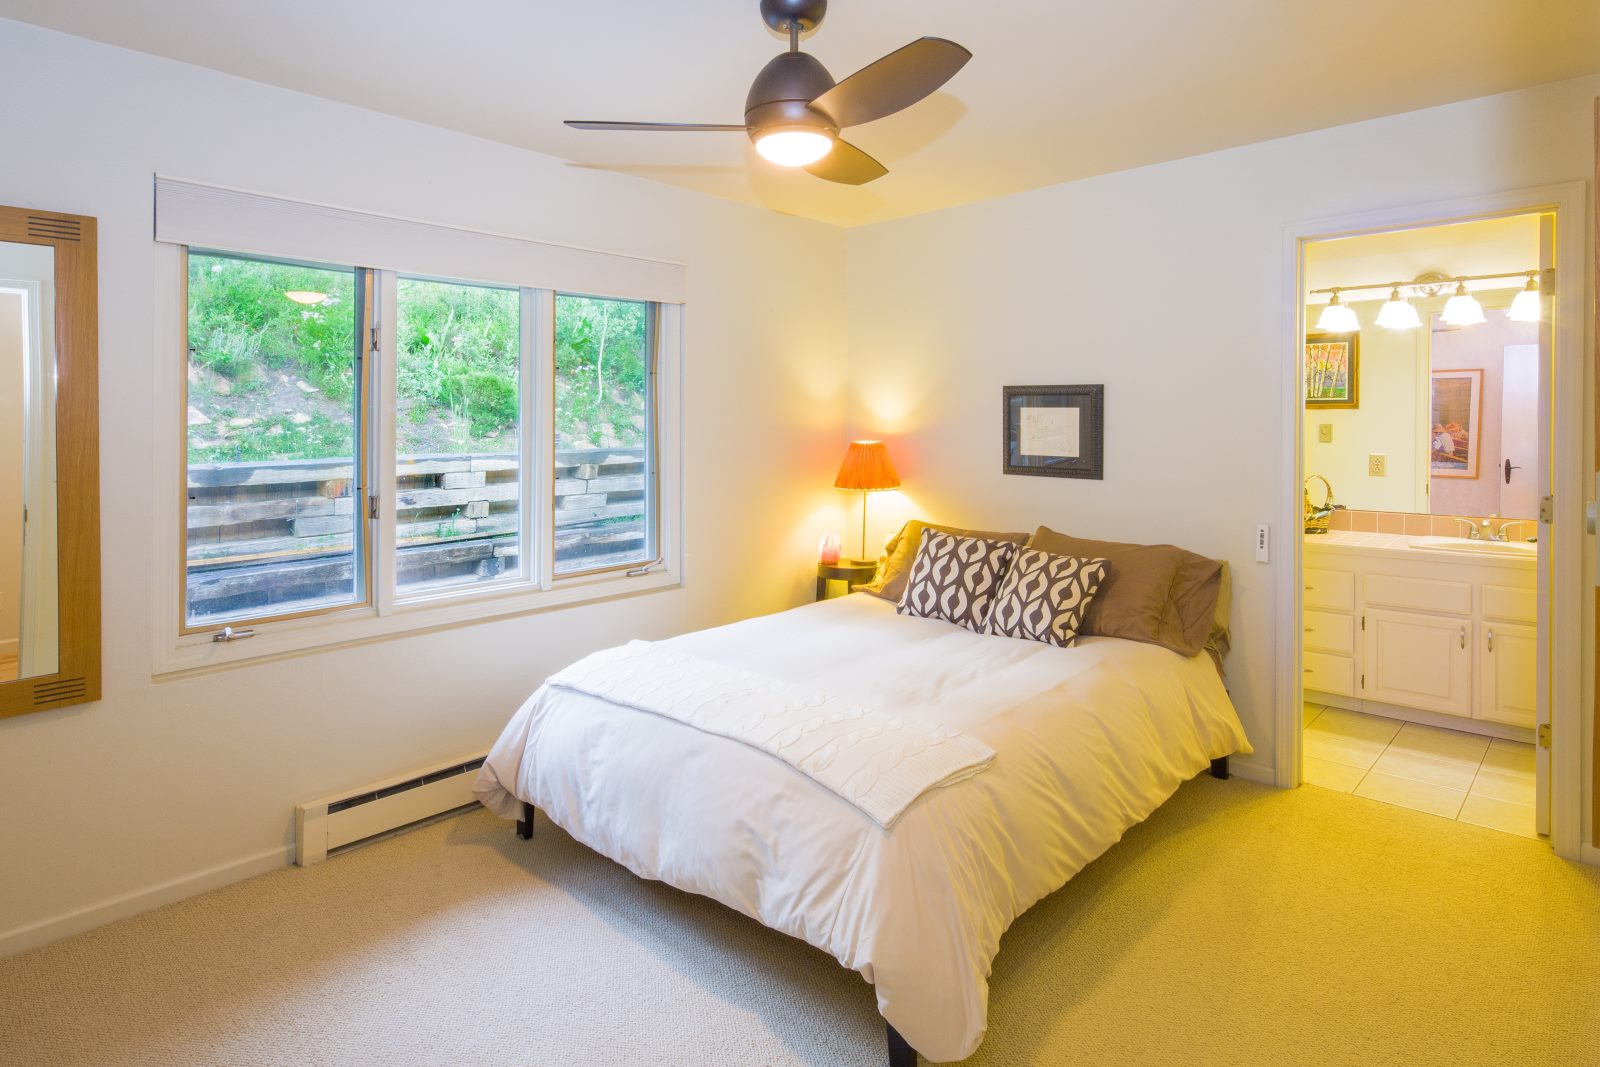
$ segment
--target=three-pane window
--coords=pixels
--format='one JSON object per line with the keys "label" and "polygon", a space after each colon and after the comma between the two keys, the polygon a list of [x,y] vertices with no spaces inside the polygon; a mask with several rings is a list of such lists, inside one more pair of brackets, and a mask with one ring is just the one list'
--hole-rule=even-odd
{"label": "three-pane window", "polygon": [[187,250],[187,334],[183,629],[193,631],[519,586],[648,563],[656,558],[655,385],[658,310],[656,304],[276,260],[191,249]]}

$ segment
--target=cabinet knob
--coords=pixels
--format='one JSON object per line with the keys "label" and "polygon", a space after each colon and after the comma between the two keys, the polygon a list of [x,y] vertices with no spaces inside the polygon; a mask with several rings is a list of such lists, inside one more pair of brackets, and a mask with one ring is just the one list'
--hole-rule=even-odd
{"label": "cabinet knob", "polygon": [[1465,650],[1466,647],[1466,627],[1462,626],[1460,632],[1460,647]]}

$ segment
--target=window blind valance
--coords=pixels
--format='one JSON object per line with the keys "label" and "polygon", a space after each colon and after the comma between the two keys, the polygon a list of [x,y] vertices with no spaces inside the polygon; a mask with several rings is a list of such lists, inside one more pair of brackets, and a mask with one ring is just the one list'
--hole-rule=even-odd
{"label": "window blind valance", "polygon": [[425,276],[675,304],[685,302],[686,268],[680,264],[607,253],[295,201],[159,176],[155,177],[155,239],[161,242],[295,260],[384,269]]}

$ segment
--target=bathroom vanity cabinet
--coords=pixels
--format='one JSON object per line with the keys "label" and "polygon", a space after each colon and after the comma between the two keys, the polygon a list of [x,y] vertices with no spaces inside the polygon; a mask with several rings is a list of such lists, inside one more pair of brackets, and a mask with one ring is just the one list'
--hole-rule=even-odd
{"label": "bathroom vanity cabinet", "polygon": [[1396,717],[1435,721],[1412,711],[1460,718],[1457,728],[1508,736],[1524,736],[1505,727],[1531,731],[1536,719],[1536,558],[1531,554],[1458,551],[1427,547],[1434,539],[1338,532],[1306,538],[1303,575],[1303,683],[1309,700]]}

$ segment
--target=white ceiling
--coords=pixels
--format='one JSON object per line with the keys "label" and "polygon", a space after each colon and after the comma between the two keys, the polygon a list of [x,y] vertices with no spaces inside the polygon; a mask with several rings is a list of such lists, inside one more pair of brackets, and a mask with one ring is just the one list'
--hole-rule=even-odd
{"label": "white ceiling", "polygon": [[631,0],[287,0],[0,0],[0,15],[562,157],[837,224],[856,226],[1088,176],[1600,71],[1600,4],[1593,0],[1011,0],[835,0],[823,26],[804,43],[838,79],[921,34],[949,37],[972,49],[975,58],[939,93],[901,114],[851,130],[847,137],[890,167],[890,175],[862,188],[843,187],[766,164],[738,134],[584,133],[563,128],[562,118],[739,123],[751,78],[784,44],[759,19],[757,0],[681,0],[677,5]]}

